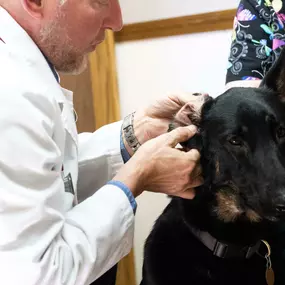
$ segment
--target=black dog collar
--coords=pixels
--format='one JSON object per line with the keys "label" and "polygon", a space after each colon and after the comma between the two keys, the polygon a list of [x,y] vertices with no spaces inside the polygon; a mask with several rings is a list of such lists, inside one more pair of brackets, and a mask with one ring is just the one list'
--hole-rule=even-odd
{"label": "black dog collar", "polygon": [[255,244],[248,246],[241,246],[233,244],[221,242],[215,238],[210,234],[208,232],[202,231],[191,226],[185,221],[184,221],[187,227],[196,238],[202,242],[206,247],[212,251],[215,256],[225,259],[237,258],[242,259],[248,259],[252,257],[256,252],[257,254],[261,245],[261,241],[259,241]]}

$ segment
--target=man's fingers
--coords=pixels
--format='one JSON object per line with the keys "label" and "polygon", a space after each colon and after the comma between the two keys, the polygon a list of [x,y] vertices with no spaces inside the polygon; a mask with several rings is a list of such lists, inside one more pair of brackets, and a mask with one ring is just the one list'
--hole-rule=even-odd
{"label": "man's fingers", "polygon": [[190,101],[201,99],[196,97],[198,97],[207,95],[209,94],[201,93],[181,93],[177,95],[172,95],[168,97],[170,97],[172,101],[176,102],[178,106],[182,106]]}
{"label": "man's fingers", "polygon": [[199,170],[197,169],[199,164],[200,156],[200,154],[198,150],[196,149],[191,149],[190,151],[183,153],[186,155],[188,162],[189,171],[191,171],[191,175],[195,174],[193,175],[196,177]]}
{"label": "man's fingers", "polygon": [[200,158],[200,154],[198,150],[196,149],[191,149],[190,151],[186,152],[186,154],[188,157],[191,163],[192,162],[197,162]]}
{"label": "man's fingers", "polygon": [[200,176],[196,178],[187,189],[178,193],[177,196],[178,196],[185,199],[192,199],[194,198],[196,193],[195,188],[202,185],[203,183],[204,182],[202,177]]}
{"label": "man's fingers", "polygon": [[[179,143],[189,140],[190,138],[194,136],[197,131],[197,127],[193,125],[190,126],[177,128],[170,132],[166,134],[166,144],[172,147],[174,147]],[[161,139],[165,139],[165,136],[164,138]]]}
{"label": "man's fingers", "polygon": [[196,165],[196,166],[192,172],[191,176],[194,178],[195,178],[202,175],[202,168],[200,164]]}
{"label": "man's fingers", "polygon": [[192,188],[188,188],[190,189],[186,189],[186,190],[181,192],[177,194],[177,196],[185,199],[193,199],[195,196],[195,190]]}
{"label": "man's fingers", "polygon": [[192,187],[190,188],[195,188],[202,185],[204,182],[204,180],[202,176],[199,176],[197,177],[193,180],[192,181],[190,186]]}

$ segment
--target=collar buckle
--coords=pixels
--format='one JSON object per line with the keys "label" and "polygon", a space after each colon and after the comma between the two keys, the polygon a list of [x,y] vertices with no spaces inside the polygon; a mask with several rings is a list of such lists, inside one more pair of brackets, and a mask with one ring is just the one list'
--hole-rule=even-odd
{"label": "collar buckle", "polygon": [[260,247],[261,243],[259,240],[256,244],[248,246],[244,246],[244,247],[231,244],[228,244],[217,241],[213,250],[213,254],[218,257],[221,258],[225,259],[230,258],[239,258],[250,259],[258,250]]}

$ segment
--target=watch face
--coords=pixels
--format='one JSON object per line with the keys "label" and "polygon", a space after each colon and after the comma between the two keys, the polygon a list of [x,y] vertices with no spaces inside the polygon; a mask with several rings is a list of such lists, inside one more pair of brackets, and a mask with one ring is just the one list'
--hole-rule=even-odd
{"label": "watch face", "polygon": [[134,152],[137,151],[140,145],[139,142],[136,146],[132,147],[132,149]]}
{"label": "watch face", "polygon": [[126,141],[131,148],[134,152],[139,148],[140,144],[135,136],[133,126],[133,119],[134,113],[131,114],[124,118],[122,129],[123,129]]}

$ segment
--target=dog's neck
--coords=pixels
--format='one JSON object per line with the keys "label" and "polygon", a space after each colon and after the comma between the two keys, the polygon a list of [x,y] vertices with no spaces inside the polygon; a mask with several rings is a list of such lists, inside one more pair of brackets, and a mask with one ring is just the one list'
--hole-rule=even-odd
{"label": "dog's neck", "polygon": [[198,229],[209,233],[218,240],[219,240],[239,245],[247,245],[255,243],[262,239],[268,239],[269,235],[272,231],[273,225],[263,220],[255,223],[245,219],[238,219],[233,222],[227,222],[221,221],[213,210],[213,208],[215,201],[212,196],[205,194],[198,195],[194,200],[183,200],[178,198],[177,202],[181,211],[182,216],[185,222]]}

